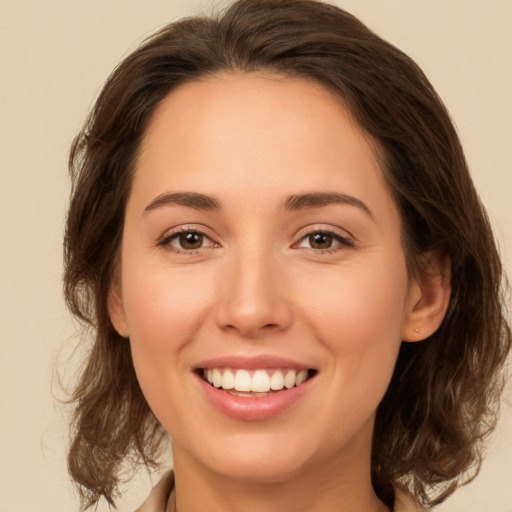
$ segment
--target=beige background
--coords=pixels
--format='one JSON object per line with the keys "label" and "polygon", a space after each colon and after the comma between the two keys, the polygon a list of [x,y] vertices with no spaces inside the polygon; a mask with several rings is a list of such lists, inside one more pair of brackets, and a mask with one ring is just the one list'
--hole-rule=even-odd
{"label": "beige background", "polygon": [[[79,510],[69,484],[64,461],[65,420],[51,395],[53,368],[57,355],[64,362],[68,356],[74,330],[61,299],[61,238],[68,192],[66,164],[68,147],[105,78],[117,62],[143,38],[165,22],[213,5],[203,0],[0,0],[0,227],[1,231],[0,328],[0,512]],[[512,0],[338,0],[341,4],[417,60],[439,91],[456,121],[475,179],[499,237],[509,270],[512,266],[512,172]],[[437,510],[455,512],[512,512],[512,409],[506,407],[480,476]],[[147,492],[148,481],[130,488],[121,511],[129,511]],[[66,376],[73,377],[73,366],[65,364]]]}

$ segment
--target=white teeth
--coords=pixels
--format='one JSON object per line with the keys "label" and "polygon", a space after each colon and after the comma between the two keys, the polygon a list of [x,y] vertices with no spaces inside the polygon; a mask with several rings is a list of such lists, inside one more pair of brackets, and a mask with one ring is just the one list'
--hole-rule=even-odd
{"label": "white teeth", "polygon": [[222,388],[227,390],[235,388],[234,387],[234,382],[235,382],[233,373],[229,370],[225,370],[222,379]]}
{"label": "white teeth", "polygon": [[252,375],[251,391],[256,392],[268,392],[270,389],[270,378],[267,372],[263,370],[258,370]]}
{"label": "white teeth", "polygon": [[234,386],[235,390],[240,391],[251,391],[251,376],[247,370],[237,370],[234,380]]}
{"label": "white teeth", "polygon": [[217,368],[211,368],[202,372],[206,380],[215,387],[244,393],[252,393],[256,396],[267,393],[271,390],[278,391],[285,389],[290,389],[301,384],[307,380],[308,376],[308,371],[304,369],[297,371],[293,369],[289,369],[284,373],[280,370],[272,370],[258,369],[251,373],[243,369],[236,370]]}
{"label": "white teeth", "polygon": [[222,383],[222,375],[218,369],[216,367],[213,371],[213,385],[218,388],[219,387],[221,387]]}
{"label": "white teeth", "polygon": [[293,370],[288,370],[284,378],[284,384],[287,389],[294,387],[295,383],[296,376],[296,372]]}
{"label": "white teeth", "polygon": [[283,374],[281,371],[277,371],[272,374],[272,375],[270,379],[270,388],[273,390],[282,390],[284,387],[284,379]]}
{"label": "white teeth", "polygon": [[296,378],[295,383],[297,386],[301,384],[307,380],[308,374],[307,370],[300,370],[297,374]]}

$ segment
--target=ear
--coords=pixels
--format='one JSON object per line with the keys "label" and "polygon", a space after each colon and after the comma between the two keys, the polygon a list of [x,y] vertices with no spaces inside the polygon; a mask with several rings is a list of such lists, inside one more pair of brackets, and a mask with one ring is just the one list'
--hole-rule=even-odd
{"label": "ear", "polygon": [[107,300],[107,305],[110,318],[115,329],[120,336],[128,338],[129,332],[124,309],[120,284],[113,284],[110,289]]}
{"label": "ear", "polygon": [[421,341],[432,335],[440,326],[445,316],[449,303],[451,291],[450,257],[430,253],[424,256],[421,268],[416,277],[411,281],[402,330],[402,341],[412,342]]}

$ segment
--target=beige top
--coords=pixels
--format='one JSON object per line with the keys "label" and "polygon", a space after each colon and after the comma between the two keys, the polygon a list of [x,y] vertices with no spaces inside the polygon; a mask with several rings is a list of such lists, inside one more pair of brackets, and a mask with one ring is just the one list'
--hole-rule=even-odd
{"label": "beige top", "polygon": [[[170,503],[170,510],[174,511],[175,507],[174,480],[174,473],[171,471],[166,474],[154,488],[146,500],[135,512],[165,512],[169,501]],[[426,510],[418,504],[409,496],[396,490],[395,497],[395,503],[394,512],[426,512]]]}

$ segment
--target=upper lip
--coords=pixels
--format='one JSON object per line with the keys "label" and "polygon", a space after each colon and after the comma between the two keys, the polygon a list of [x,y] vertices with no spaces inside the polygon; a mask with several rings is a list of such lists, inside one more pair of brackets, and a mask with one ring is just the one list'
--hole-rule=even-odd
{"label": "upper lip", "polygon": [[216,357],[204,360],[196,364],[194,369],[223,368],[232,368],[252,370],[253,369],[277,369],[281,368],[292,369],[313,369],[310,365],[299,362],[289,358],[266,354],[253,356],[233,355]]}

